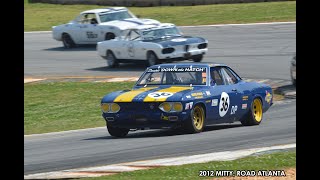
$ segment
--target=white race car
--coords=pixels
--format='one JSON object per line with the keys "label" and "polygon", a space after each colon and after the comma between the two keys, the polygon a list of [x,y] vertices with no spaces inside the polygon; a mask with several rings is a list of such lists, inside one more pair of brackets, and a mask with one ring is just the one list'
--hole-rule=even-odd
{"label": "white race car", "polygon": [[63,42],[64,47],[68,48],[72,48],[78,44],[95,44],[100,41],[113,39],[121,34],[123,30],[139,25],[150,24],[160,24],[160,22],[156,20],[150,19],[139,19],[126,8],[124,7],[116,7],[112,8],[108,8],[96,9],[85,11],[80,13],[80,15],[73,20],[66,24],[61,25],[52,27],[52,32],[53,38],[59,41]]}
{"label": "white race car", "polygon": [[137,61],[144,61],[149,66],[164,62],[170,62],[178,60],[192,60],[196,62],[200,62],[207,51],[208,42],[206,39],[199,37],[184,36],[174,24],[167,23],[163,23],[158,25],[140,25],[125,31],[123,35],[111,40],[98,42],[97,47],[98,54],[106,60],[109,67],[116,67],[119,63],[123,63]]}

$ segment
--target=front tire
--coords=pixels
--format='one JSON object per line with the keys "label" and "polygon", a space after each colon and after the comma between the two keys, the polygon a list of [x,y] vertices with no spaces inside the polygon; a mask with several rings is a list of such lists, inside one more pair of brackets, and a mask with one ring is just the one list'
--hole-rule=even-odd
{"label": "front tire", "polygon": [[70,35],[66,33],[64,33],[63,35],[62,33],[62,38],[63,46],[68,49],[75,47],[76,45]]}
{"label": "front tire", "polygon": [[252,101],[251,106],[249,112],[246,118],[245,119],[241,121],[242,125],[246,126],[259,125],[261,122],[263,118],[262,102],[261,101],[259,98],[256,98]]}
{"label": "front tire", "polygon": [[159,63],[158,60],[157,56],[153,53],[155,52],[148,52],[147,57],[147,61],[146,65],[148,66],[152,66],[158,64]]}
{"label": "front tire", "polygon": [[107,51],[106,55],[107,65],[112,68],[120,66],[119,65],[119,64],[116,58],[112,52],[111,51]]}
{"label": "front tire", "polygon": [[186,130],[191,133],[198,133],[203,131],[205,118],[205,111],[201,105],[196,105],[191,111],[190,118],[184,123],[186,123],[185,126]]}
{"label": "front tire", "polygon": [[124,137],[128,134],[129,130],[130,129],[122,128],[112,127],[112,126],[107,124],[107,128],[110,135],[116,137]]}
{"label": "front tire", "polygon": [[202,61],[203,57],[202,53],[201,55],[196,55],[193,59],[194,62],[198,62]]}

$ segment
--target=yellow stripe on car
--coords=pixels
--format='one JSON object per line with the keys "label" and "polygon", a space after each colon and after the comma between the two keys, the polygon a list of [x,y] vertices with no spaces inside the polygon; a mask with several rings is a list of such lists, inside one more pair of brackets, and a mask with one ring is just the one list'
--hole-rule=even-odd
{"label": "yellow stripe on car", "polygon": [[[163,93],[161,92],[170,93],[174,93],[172,94],[176,93],[186,90],[192,89],[192,87],[172,87],[163,89],[160,90],[152,93]],[[160,102],[167,101],[165,100],[169,97],[155,98],[148,96],[146,96],[144,100],[144,102]]]}
{"label": "yellow stripe on car", "polygon": [[120,95],[115,98],[114,102],[132,102],[133,98],[140,94],[153,89],[157,88],[159,87],[148,87],[146,88],[142,88],[134,90],[129,91]]}

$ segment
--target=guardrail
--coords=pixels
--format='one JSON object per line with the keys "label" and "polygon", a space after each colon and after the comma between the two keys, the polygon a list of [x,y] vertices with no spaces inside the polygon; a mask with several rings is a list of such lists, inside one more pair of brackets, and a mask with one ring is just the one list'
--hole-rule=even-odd
{"label": "guardrail", "polygon": [[131,6],[142,7],[163,6],[190,6],[199,5],[218,4],[222,4],[243,3],[263,2],[284,1],[296,1],[294,0],[29,0],[29,2],[34,3],[40,3],[61,4],[81,4],[96,5],[117,6],[125,6],[129,7]]}

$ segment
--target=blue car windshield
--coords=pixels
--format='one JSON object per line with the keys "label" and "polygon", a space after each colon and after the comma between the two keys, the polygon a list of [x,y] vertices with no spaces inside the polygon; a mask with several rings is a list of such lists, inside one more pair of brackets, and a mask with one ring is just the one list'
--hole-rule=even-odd
{"label": "blue car windshield", "polygon": [[185,68],[175,68],[177,69],[171,68],[170,68],[148,69],[146,73],[139,80],[136,85],[138,86],[161,85],[186,85],[190,86],[197,85],[206,85],[207,74],[206,73],[206,68],[200,67],[202,68],[195,68],[191,69]]}
{"label": "blue car windshield", "polygon": [[104,14],[100,13],[99,15],[101,22],[106,22],[116,20],[121,20],[129,18],[135,18],[130,14],[127,12],[129,11],[117,11],[119,12],[107,13]]}

